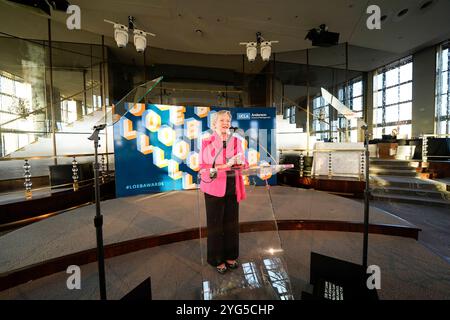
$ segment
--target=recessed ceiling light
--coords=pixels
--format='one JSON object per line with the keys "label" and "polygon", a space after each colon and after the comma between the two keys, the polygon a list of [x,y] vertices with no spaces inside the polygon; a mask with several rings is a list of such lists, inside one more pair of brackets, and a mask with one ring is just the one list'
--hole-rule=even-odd
{"label": "recessed ceiling light", "polygon": [[400,17],[401,17],[407,14],[409,10],[410,9],[406,8],[404,9],[399,12],[398,12],[397,16]]}
{"label": "recessed ceiling light", "polygon": [[425,2],[420,6],[420,10],[423,10],[429,7],[433,4],[433,0],[430,0]]}

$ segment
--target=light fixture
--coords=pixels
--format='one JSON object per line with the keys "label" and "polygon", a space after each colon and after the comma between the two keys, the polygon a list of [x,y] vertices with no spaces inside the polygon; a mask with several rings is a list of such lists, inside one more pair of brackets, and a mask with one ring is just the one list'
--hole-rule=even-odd
{"label": "light fixture", "polygon": [[138,29],[135,29],[133,33],[134,33],[134,42],[137,52],[142,52],[145,50],[147,43],[146,36],[146,32],[143,31]]}
{"label": "light fixture", "polygon": [[267,61],[270,59],[271,53],[271,42],[267,41],[263,41],[260,46],[260,53],[263,61]]}
{"label": "light fixture", "polygon": [[248,60],[251,62],[255,61],[257,54],[257,43],[255,42],[250,42],[246,44],[246,52]]}
{"label": "light fixture", "polygon": [[125,25],[114,23],[114,38],[118,47],[120,48],[124,48],[127,44],[129,39],[128,30],[128,29]]}
{"label": "light fixture", "polygon": [[241,42],[240,45],[245,45],[246,47],[246,52],[249,63],[255,61],[257,53],[257,48],[259,44],[260,47],[260,53],[263,61],[267,61],[270,59],[271,53],[271,49],[272,43],[278,43],[278,41],[268,41],[263,38],[260,32],[256,32],[256,42]]}
{"label": "light fixture", "polygon": [[133,39],[137,52],[143,52],[147,45],[146,35],[156,36],[155,34],[138,29],[135,28],[134,17],[129,16],[129,26],[127,27],[122,24],[116,23],[112,21],[104,19],[104,21],[108,23],[113,24],[114,28],[114,38],[118,47],[123,49],[127,45],[129,38],[129,30],[133,30],[134,37]]}

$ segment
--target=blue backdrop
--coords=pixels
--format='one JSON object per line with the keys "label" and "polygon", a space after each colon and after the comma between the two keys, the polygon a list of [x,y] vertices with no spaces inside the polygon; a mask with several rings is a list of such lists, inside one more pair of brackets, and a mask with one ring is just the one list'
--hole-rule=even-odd
{"label": "blue backdrop", "polygon": [[[117,197],[174,190],[184,190],[197,188],[197,174],[199,170],[199,153],[202,139],[211,133],[210,127],[211,115],[217,111],[226,108],[204,107],[190,107],[147,104],[127,105],[131,110],[114,125],[114,140],[116,191]],[[275,124],[276,114],[274,108],[229,108],[232,115],[232,125],[241,129],[245,132],[246,138],[242,138],[242,142],[246,156],[251,165],[258,165],[265,161],[275,165],[268,152],[276,157],[275,134]],[[262,185],[263,181],[256,177],[248,177],[245,181]],[[276,176],[269,179],[270,184],[276,184]]]}

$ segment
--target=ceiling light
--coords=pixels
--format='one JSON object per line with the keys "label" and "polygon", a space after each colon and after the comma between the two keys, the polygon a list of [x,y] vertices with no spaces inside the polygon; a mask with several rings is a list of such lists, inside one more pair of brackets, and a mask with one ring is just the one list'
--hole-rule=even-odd
{"label": "ceiling light", "polygon": [[399,17],[401,17],[407,14],[409,10],[406,8],[402,10],[396,15]]}
{"label": "ceiling light", "polygon": [[260,53],[263,61],[267,61],[270,59],[271,53],[271,42],[267,41],[263,41],[260,46]]}
{"label": "ceiling light", "polygon": [[119,48],[123,48],[127,45],[129,37],[128,36],[128,29],[125,25],[119,24],[114,23],[114,36],[116,43]]}
{"label": "ceiling light", "polygon": [[147,45],[146,34],[144,31],[136,29],[133,33],[134,33],[134,42],[137,52],[143,52],[145,49]]}
{"label": "ceiling light", "polygon": [[249,61],[250,62],[251,62],[255,61],[257,54],[257,43],[255,42],[251,42],[246,44],[246,51],[247,57]]}
{"label": "ceiling light", "polygon": [[129,35],[128,33],[130,29],[133,30],[134,38],[134,42],[137,52],[142,52],[146,49],[147,43],[146,36],[148,35],[155,36],[155,34],[138,29],[134,29],[135,24],[134,23],[134,18],[130,16],[129,19],[129,28],[122,24],[116,23],[112,21],[104,19],[104,21],[108,23],[113,24],[114,28],[114,38],[118,47],[122,48],[126,47],[129,39]]}
{"label": "ceiling light", "polygon": [[260,47],[260,53],[263,61],[267,61],[270,59],[272,42],[273,43],[278,43],[278,41],[268,41],[264,40],[260,32],[256,32],[256,42],[241,42],[240,45],[245,45],[246,47],[246,51],[247,57],[249,62],[254,62],[256,58],[257,54],[257,50],[258,44]]}

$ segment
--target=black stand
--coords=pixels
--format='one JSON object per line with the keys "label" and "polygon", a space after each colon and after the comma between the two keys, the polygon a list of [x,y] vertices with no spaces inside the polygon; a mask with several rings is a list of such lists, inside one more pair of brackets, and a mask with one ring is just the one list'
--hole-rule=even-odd
{"label": "black stand", "polygon": [[103,236],[102,232],[103,218],[100,211],[100,199],[99,176],[98,149],[99,145],[98,141],[100,140],[99,133],[102,130],[106,127],[106,123],[98,126],[94,126],[94,132],[88,139],[94,141],[95,156],[94,161],[94,170],[95,192],[96,214],[94,220],[94,224],[96,229],[97,249],[98,271],[99,276],[100,294],[100,300],[106,300],[106,285],[105,276],[104,255]]}
{"label": "black stand", "polygon": [[363,260],[362,264],[365,270],[368,266],[367,260],[368,254],[368,245],[369,223],[369,205],[370,193],[369,160],[369,136],[368,127],[365,123],[362,127],[364,131],[364,135],[365,139],[364,143],[365,149],[365,180],[364,203],[364,225],[363,248]]}

